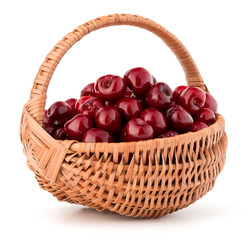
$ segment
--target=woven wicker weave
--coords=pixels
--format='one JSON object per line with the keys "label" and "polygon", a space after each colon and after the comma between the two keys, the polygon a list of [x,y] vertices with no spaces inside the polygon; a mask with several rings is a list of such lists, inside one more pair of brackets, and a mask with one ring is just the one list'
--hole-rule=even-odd
{"label": "woven wicker weave", "polygon": [[84,36],[93,31],[105,27],[115,25],[133,25],[150,31],[162,39],[173,52],[181,64],[185,73],[188,86],[197,86],[207,91],[206,86],[190,54],[177,38],[160,25],[148,19],[136,15],[122,14],[115,14],[98,18],[88,22],[78,27],[59,41],[43,62],[35,79],[31,92],[30,100],[24,106],[21,123],[20,133],[28,166],[34,173],[41,188],[50,192],[61,201],[89,206],[100,211],[108,210],[124,215],[143,218],[154,218],[171,213],[187,206],[200,198],[213,188],[216,178],[224,166],[227,143],[227,138],[224,129],[225,124],[222,116],[218,114],[216,123],[198,132],[184,134],[168,138],[126,143],[82,143],[67,140],[63,141],[56,140],[46,133],[41,126],[45,110],[46,92],[51,78],[56,67],[66,52],[78,41]]}

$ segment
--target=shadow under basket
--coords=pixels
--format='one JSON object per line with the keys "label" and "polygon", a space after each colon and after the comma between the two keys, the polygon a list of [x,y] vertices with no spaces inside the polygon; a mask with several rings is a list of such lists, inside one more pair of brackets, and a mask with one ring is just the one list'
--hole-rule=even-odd
{"label": "shadow under basket", "polygon": [[104,27],[116,25],[130,25],[139,27],[150,31],[162,39],[175,55],[181,64],[185,73],[188,86],[196,86],[208,91],[195,63],[189,53],[184,46],[175,36],[160,25],[146,18],[140,16],[127,14],[116,14],[98,18],[81,25],[68,34],[60,41],[56,45],[43,62],[35,79],[31,93],[30,100],[25,104],[22,115],[20,130],[21,139],[29,168],[33,171],[41,188],[53,194],[57,199],[71,203],[84,205],[94,208],[99,211],[107,210],[128,216],[143,218],[156,218],[173,212],[186,207],[200,198],[213,188],[216,179],[225,164],[227,141],[224,118],[220,114],[216,115],[217,119],[214,124],[197,132],[178,135],[174,137],[135,142],[122,143],[84,143],[71,140],[60,141],[53,138],[42,128],[42,123],[45,112],[46,94],[50,80],[56,67],[66,52],[78,41],[90,32]]}

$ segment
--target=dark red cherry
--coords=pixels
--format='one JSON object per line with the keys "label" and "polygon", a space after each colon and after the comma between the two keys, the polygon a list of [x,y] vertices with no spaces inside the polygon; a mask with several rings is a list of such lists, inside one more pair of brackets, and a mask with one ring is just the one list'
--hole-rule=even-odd
{"label": "dark red cherry", "polygon": [[176,131],[172,130],[167,130],[167,131],[158,136],[158,138],[163,138],[172,137],[178,135],[178,133]]}
{"label": "dark red cherry", "polygon": [[153,76],[152,75],[153,79],[153,84],[154,86],[157,82],[156,78]]}
{"label": "dark red cherry", "polygon": [[45,110],[45,112],[43,122],[44,125],[53,125],[53,124],[49,118],[47,114],[47,110]]}
{"label": "dark red cherry", "polygon": [[60,101],[56,102],[50,106],[47,112],[47,115],[52,123],[58,127],[59,127],[63,126],[65,122],[72,118],[73,114],[73,113],[69,105],[64,102]]}
{"label": "dark red cherry", "polygon": [[183,86],[179,86],[175,88],[172,94],[172,101],[176,102],[177,103],[181,94],[184,90],[188,88],[189,87],[185,86],[181,85]]}
{"label": "dark red cherry", "polygon": [[95,86],[95,90],[96,96],[105,101],[108,100],[116,100],[122,97],[123,97],[124,94],[126,89],[126,84],[123,78],[113,75],[105,75],[98,79]]}
{"label": "dark red cherry", "polygon": [[110,106],[104,106],[98,110],[95,116],[95,120],[97,127],[109,132],[109,133],[114,134],[118,133],[121,129],[121,117],[119,112],[116,107]]}
{"label": "dark red cherry", "polygon": [[215,99],[210,93],[206,93],[206,100],[204,106],[205,108],[209,108],[210,109],[215,113],[217,113],[218,105],[217,101]]}
{"label": "dark red cherry", "polygon": [[193,119],[191,115],[182,107],[178,105],[175,105],[173,106],[167,110],[166,115],[167,120],[170,126],[176,131],[180,133],[184,133],[188,131],[193,123]]}
{"label": "dark red cherry", "polygon": [[94,98],[87,99],[79,108],[78,112],[89,117],[93,119],[95,116],[95,114],[104,104],[101,100],[96,97],[92,97]]}
{"label": "dark red cherry", "polygon": [[160,82],[151,87],[147,94],[146,101],[148,105],[148,106],[156,108],[161,111],[166,109],[170,103],[171,102],[172,90],[166,83]]}
{"label": "dark red cherry", "polygon": [[119,138],[120,142],[127,142],[128,141],[127,138],[127,125],[124,126],[126,127],[123,127],[122,131],[121,129],[120,137]]}
{"label": "dark red cherry", "polygon": [[139,118],[133,118],[127,123],[126,128],[126,140],[129,141],[136,141],[152,139],[154,136],[154,132],[152,127],[143,120]]}
{"label": "dark red cherry", "polygon": [[72,110],[73,114],[76,114],[76,110],[75,107],[77,100],[78,99],[72,98],[69,99],[64,102],[67,103],[71,110]]}
{"label": "dark red cherry", "polygon": [[212,124],[216,121],[216,118],[214,112],[208,108],[203,108],[199,110],[196,114],[194,118],[195,118],[195,121],[199,121],[204,123],[208,125],[208,126]]}
{"label": "dark red cherry", "polygon": [[87,96],[96,96],[95,93],[95,83],[91,83],[87,85],[82,89],[80,96],[80,97]]}
{"label": "dark red cherry", "polygon": [[53,136],[56,130],[56,127],[54,125],[48,124],[44,124],[43,122],[43,128],[49,135]]}
{"label": "dark red cherry", "polygon": [[107,143],[113,142],[113,139],[110,133],[101,129],[97,128],[93,128],[89,130],[88,130],[83,137],[82,141],[85,142],[90,143],[105,142],[109,142]]}
{"label": "dark red cherry", "polygon": [[125,117],[125,119],[129,120],[133,118],[138,117],[142,111],[142,106],[139,100],[132,98],[121,98],[116,104],[117,109],[118,109],[121,114],[121,115]]}
{"label": "dark red cherry", "polygon": [[75,105],[75,109],[78,114],[80,112],[78,112],[81,105],[87,100],[91,98],[95,98],[92,96],[84,96],[82,97],[78,100],[77,101]]}
{"label": "dark red cherry", "polygon": [[63,140],[67,139],[67,137],[64,127],[60,127],[62,128],[57,129],[54,134],[54,138],[59,140]]}
{"label": "dark red cherry", "polygon": [[167,125],[166,119],[164,115],[158,110],[152,107],[150,107],[146,109],[141,113],[140,118],[146,122],[147,124],[151,125],[154,131],[154,136],[157,136],[161,134],[166,131]]}
{"label": "dark red cherry", "polygon": [[201,122],[194,122],[191,127],[189,131],[191,132],[195,132],[208,127],[205,123]]}
{"label": "dark red cherry", "polygon": [[178,104],[185,108],[190,114],[194,114],[204,106],[206,100],[206,96],[205,92],[201,89],[197,87],[189,87],[185,89],[181,94],[178,101]]}
{"label": "dark red cherry", "polygon": [[79,114],[75,116],[67,122],[66,122],[64,127],[67,135],[69,139],[81,141],[84,135],[89,129],[93,128],[93,124],[92,120],[88,117],[82,114]]}
{"label": "dark red cherry", "polygon": [[146,94],[149,90],[152,85],[154,84],[153,77],[145,68],[137,67],[139,68],[134,68],[129,70],[125,73],[124,78],[127,83],[127,84],[133,91],[136,96],[142,96]]}

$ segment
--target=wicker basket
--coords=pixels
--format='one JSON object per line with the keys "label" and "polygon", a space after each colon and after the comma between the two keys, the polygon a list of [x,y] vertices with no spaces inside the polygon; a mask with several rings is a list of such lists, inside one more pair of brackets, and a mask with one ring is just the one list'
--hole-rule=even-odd
{"label": "wicker basket", "polygon": [[[108,210],[124,215],[143,218],[154,218],[174,212],[187,206],[200,198],[213,188],[216,178],[224,166],[227,146],[227,138],[224,128],[225,124],[222,116],[217,113],[217,121],[206,129],[193,133],[188,133],[169,138],[123,143],[83,143],[69,140],[61,141],[54,139],[41,127],[45,111],[46,93],[51,78],[56,67],[66,52],[78,41],[84,36],[93,31],[101,28],[116,25],[133,25],[150,31],[162,39],[174,53],[184,69],[188,86],[197,86],[208,91],[198,70],[191,56],[184,46],[174,35],[158,24],[148,19],[136,15],[122,14],[115,14],[98,18],[88,22],[78,27],[59,41],[43,62],[35,79],[31,92],[30,100],[25,104],[22,115],[20,133],[28,166],[34,173],[41,188],[48,191],[61,201],[89,206],[100,211]],[[150,161],[146,165],[146,159]]]}

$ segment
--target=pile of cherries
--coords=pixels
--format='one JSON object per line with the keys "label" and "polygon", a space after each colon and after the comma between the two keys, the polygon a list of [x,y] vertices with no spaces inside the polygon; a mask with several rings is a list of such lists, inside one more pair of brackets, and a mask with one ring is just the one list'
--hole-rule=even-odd
{"label": "pile of cherries", "polygon": [[188,132],[194,132],[207,127],[216,121],[217,103],[213,96],[197,87],[178,86],[173,92],[169,86],[163,82],[158,82],[152,74],[147,70],[143,68],[133,68],[125,73],[123,78],[113,75],[106,75],[100,78],[94,83],[90,83],[82,90],[80,99],[71,98],[65,101],[58,101],[51,105],[45,113],[43,124],[43,128],[52,136],[56,139],[64,140],[67,139],[85,142],[127,142],[169,137]]}

